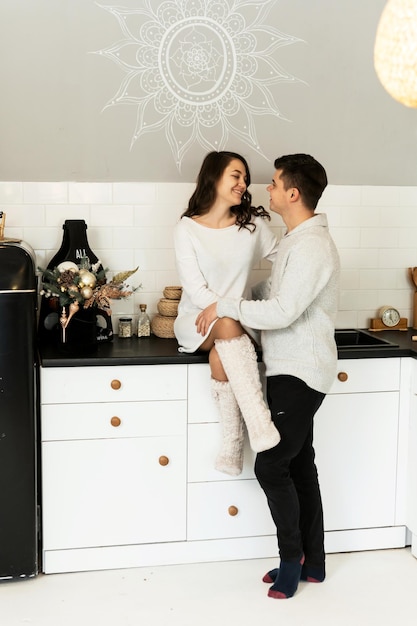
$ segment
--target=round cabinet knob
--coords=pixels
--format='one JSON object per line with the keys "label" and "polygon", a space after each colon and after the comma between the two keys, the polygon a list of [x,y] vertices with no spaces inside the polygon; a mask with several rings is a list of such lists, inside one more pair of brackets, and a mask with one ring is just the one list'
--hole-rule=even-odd
{"label": "round cabinet knob", "polygon": [[111,425],[115,427],[116,427],[120,426],[121,422],[121,419],[118,417],[117,416],[113,416],[110,421]]}
{"label": "round cabinet knob", "polygon": [[338,380],[342,382],[346,382],[348,379],[348,374],[345,372],[339,372],[337,376]]}
{"label": "round cabinet knob", "polygon": [[236,516],[238,513],[239,512],[237,507],[233,505],[232,505],[228,507],[228,512],[230,516]]}
{"label": "round cabinet knob", "polygon": [[167,466],[169,463],[169,458],[165,456],[160,456],[159,459],[159,464],[162,466]]}
{"label": "round cabinet knob", "polygon": [[121,388],[121,382],[119,380],[115,379],[111,381],[111,388],[115,390],[117,390]]}

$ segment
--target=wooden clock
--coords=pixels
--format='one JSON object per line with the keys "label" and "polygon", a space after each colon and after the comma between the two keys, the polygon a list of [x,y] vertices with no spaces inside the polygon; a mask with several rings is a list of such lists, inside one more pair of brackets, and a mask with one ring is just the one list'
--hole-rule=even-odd
{"label": "wooden clock", "polygon": [[378,318],[371,318],[369,330],[373,331],[392,330],[401,330],[406,331],[408,326],[408,319],[401,317],[399,312],[394,306],[384,306],[379,309]]}

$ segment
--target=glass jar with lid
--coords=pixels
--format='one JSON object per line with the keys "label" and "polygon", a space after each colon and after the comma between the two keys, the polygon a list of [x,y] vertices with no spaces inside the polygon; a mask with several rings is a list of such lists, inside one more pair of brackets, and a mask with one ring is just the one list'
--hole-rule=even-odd
{"label": "glass jar with lid", "polygon": [[133,331],[132,323],[132,319],[131,317],[123,316],[125,317],[120,317],[118,321],[118,334],[120,338],[128,338],[132,337]]}

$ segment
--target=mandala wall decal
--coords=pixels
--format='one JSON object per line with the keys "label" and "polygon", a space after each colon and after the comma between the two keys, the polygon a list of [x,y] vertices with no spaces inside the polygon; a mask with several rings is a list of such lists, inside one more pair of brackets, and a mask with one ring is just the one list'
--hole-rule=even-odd
{"label": "mandala wall decal", "polygon": [[273,56],[279,48],[302,40],[281,32],[264,22],[276,0],[168,0],[162,1],[138,0],[138,7],[133,9],[97,4],[117,18],[123,37],[120,41],[93,53],[109,58],[120,67],[124,74],[120,87],[103,109],[121,105],[136,106],[136,123],[130,148],[146,133],[164,131],[179,171],[184,155],[196,141],[207,151],[224,149],[230,135],[237,137],[266,159],[257,140],[255,120],[257,116],[270,115],[283,119],[270,88],[278,83],[299,81],[279,65]]}

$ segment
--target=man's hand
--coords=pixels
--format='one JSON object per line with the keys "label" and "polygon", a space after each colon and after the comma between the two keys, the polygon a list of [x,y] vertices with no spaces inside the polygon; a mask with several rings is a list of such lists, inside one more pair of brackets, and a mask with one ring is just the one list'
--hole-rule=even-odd
{"label": "man's hand", "polygon": [[204,336],[207,332],[210,325],[217,317],[217,303],[213,303],[207,307],[197,316],[196,320],[197,332]]}

